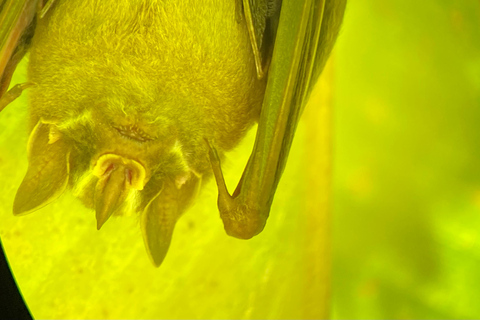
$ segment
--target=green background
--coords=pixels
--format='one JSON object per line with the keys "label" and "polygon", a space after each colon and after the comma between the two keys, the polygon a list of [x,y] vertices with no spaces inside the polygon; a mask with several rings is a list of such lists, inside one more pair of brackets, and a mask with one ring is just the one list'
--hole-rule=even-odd
{"label": "green background", "polygon": [[475,0],[350,0],[348,6],[343,31],[337,47],[336,92],[335,98],[334,243],[333,251],[334,315],[339,318],[480,318],[480,9],[480,2]]}
{"label": "green background", "polygon": [[[476,0],[350,0],[335,54],[334,73],[332,258],[332,312],[334,318],[480,318],[480,312],[480,88],[480,3]],[[308,164],[316,145],[309,142],[305,121],[300,123],[289,161],[264,232],[252,240],[242,241],[226,236],[216,208],[216,188],[211,182],[206,185],[196,204],[178,223],[170,251],[161,269],[153,268],[145,253],[136,216],[110,219],[99,233],[95,227],[95,216],[68,193],[50,206],[24,217],[13,217],[11,209],[15,192],[26,170],[26,97],[22,97],[0,114],[0,235],[18,283],[34,316],[40,318],[303,318],[324,301],[320,292],[306,290],[313,285],[309,267],[330,259],[312,252],[305,231],[308,227],[307,196],[312,193],[306,180],[324,178],[312,176]],[[239,149],[227,156],[228,185],[233,188],[248,157],[254,136],[252,132]],[[15,81],[20,82],[25,73],[24,67],[17,72]]]}

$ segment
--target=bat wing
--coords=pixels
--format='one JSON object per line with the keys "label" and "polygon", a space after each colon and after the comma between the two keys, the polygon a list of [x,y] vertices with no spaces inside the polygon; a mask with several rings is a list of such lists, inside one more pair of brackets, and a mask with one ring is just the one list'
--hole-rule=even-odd
{"label": "bat wing", "polygon": [[[268,73],[268,81],[257,132],[254,148],[240,181],[233,195],[229,194],[224,181],[219,158],[214,148],[210,145],[210,159],[219,191],[218,206],[227,233],[238,238],[248,239],[262,231],[267,220],[277,185],[284,169],[298,121],[310,92],[325,64],[337,36],[343,16],[346,0],[282,0],[281,9],[275,42]],[[245,3],[257,3],[255,0],[244,1],[244,9],[248,9]],[[251,46],[255,49],[259,45],[254,42]],[[248,28],[255,28],[254,24]]]}
{"label": "bat wing", "polygon": [[7,92],[11,79],[17,65],[21,60],[29,48],[31,39],[34,33],[37,9],[43,4],[43,0],[0,0],[0,112],[7,105],[21,94],[22,90],[29,86],[24,84],[14,87],[11,91]]}
{"label": "bat wing", "polygon": [[282,0],[244,0],[240,3],[243,0],[237,0],[237,10],[243,9],[243,17],[241,14],[239,20],[243,20],[244,17],[249,34],[254,55],[258,78],[263,78],[267,71],[273,49],[273,45],[276,34],[280,9]]}

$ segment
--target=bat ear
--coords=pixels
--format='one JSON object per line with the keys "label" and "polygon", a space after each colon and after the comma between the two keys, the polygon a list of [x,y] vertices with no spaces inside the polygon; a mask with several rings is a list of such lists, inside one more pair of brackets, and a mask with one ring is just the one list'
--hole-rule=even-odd
{"label": "bat ear", "polygon": [[149,255],[152,261],[156,267],[159,267],[163,261],[168,251],[176,222],[178,218],[178,205],[167,200],[163,195],[164,189],[162,193],[161,193],[148,203],[143,212],[141,221],[142,225],[142,231],[146,248]]}
{"label": "bat ear", "polygon": [[69,174],[69,163],[70,149],[62,137],[56,126],[52,124],[45,124],[40,120],[31,133],[28,144],[28,156],[29,164],[27,172],[18,190],[14,201],[13,210],[14,215],[28,214],[48,204],[58,198],[65,190],[68,184]]}
{"label": "bat ear", "polygon": [[191,176],[179,189],[172,180],[164,183],[162,191],[155,196],[146,206],[142,214],[141,223],[145,246],[150,257],[156,267],[159,267],[163,261],[168,251],[176,222],[181,215],[191,203],[197,192],[201,182],[201,178]]}

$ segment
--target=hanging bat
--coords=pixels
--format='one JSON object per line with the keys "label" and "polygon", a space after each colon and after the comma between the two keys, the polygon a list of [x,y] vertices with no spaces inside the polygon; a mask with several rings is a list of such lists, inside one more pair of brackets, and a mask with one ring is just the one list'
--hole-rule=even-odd
{"label": "hanging bat", "polygon": [[[52,202],[69,189],[88,207],[95,210],[98,230],[114,214],[134,212],[139,214],[146,248],[153,263],[158,267],[165,258],[176,222],[192,202],[202,182],[213,175],[218,187],[218,206],[227,234],[242,239],[250,238],[263,231],[277,185],[284,169],[297,124],[310,92],[325,64],[340,29],[346,0],[123,0],[0,0],[0,111],[29,87],[30,135],[27,148],[29,167],[14,199],[13,214],[18,215],[30,213]],[[223,179],[221,160],[226,152],[235,147],[256,121],[258,125],[254,148],[236,190],[230,195]],[[29,51],[28,82],[7,90],[16,65]]]}

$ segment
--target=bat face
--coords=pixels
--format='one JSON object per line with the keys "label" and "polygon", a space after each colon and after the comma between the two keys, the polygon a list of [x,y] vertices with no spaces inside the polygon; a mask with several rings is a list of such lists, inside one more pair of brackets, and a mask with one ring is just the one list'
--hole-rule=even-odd
{"label": "bat face", "polygon": [[[236,21],[235,1],[209,0],[199,5],[198,1],[98,1],[58,0],[45,18],[39,20],[32,42],[28,74],[29,81],[35,83],[30,92],[30,117],[32,130],[28,147],[29,169],[18,191],[14,204],[14,214],[29,213],[53,201],[69,188],[88,207],[95,209],[98,230],[113,213],[139,213],[147,250],[158,267],[167,251],[175,223],[191,201],[203,178],[208,177],[211,171],[206,140],[211,141],[220,152],[233,148],[258,117],[265,88],[264,80],[257,80],[254,59],[245,25]],[[212,13],[210,7],[218,8]]]}

